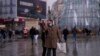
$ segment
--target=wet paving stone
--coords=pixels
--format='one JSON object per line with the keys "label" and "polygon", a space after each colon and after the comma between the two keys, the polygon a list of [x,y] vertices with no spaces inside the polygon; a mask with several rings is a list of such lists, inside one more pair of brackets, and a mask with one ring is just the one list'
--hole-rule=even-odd
{"label": "wet paving stone", "polygon": [[[88,38],[78,38],[76,42],[72,42],[74,41],[70,38],[68,39],[67,46],[67,51],[68,52],[64,53],[58,49],[57,50],[57,56],[100,56],[100,36],[91,36]],[[42,56],[42,44],[40,39],[38,40],[38,44],[33,44],[32,46],[31,41],[30,39],[20,39],[17,41],[8,42],[2,45],[5,46],[1,48],[0,46],[0,56]]]}

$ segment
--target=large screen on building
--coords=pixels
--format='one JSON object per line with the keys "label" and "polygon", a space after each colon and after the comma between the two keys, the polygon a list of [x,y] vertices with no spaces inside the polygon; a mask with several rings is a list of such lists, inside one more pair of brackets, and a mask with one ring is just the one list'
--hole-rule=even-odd
{"label": "large screen on building", "polygon": [[[30,17],[39,18],[37,17],[42,18],[46,18],[46,2],[45,1],[35,0],[18,0],[17,5],[17,9],[18,7],[17,11],[17,15],[23,17]],[[39,8],[38,9],[38,7],[39,7]]]}

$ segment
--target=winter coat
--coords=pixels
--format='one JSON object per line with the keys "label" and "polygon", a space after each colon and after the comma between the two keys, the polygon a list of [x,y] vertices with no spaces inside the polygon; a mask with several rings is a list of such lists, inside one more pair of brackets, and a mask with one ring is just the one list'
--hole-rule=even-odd
{"label": "winter coat", "polygon": [[48,27],[46,30],[45,45],[43,45],[47,48],[57,48],[57,44],[58,40],[62,39],[61,38],[61,35],[59,29],[55,26],[51,27]]}

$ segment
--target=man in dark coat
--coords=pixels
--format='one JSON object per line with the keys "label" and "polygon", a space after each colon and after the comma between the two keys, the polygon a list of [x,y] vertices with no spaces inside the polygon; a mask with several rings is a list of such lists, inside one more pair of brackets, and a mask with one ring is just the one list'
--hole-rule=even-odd
{"label": "man in dark coat", "polygon": [[67,41],[67,37],[69,32],[67,28],[66,26],[64,30],[63,28],[63,33],[62,31],[65,42]]}
{"label": "man in dark coat", "polygon": [[36,29],[33,27],[32,27],[29,32],[30,34],[30,35],[32,42],[32,46],[33,44],[34,35],[36,35]]}

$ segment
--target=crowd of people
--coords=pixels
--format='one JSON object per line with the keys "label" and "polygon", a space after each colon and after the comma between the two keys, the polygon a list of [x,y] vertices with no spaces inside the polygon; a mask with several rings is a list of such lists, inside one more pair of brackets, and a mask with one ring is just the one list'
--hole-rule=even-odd
{"label": "crowd of people", "polygon": [[[38,31],[35,27],[32,27],[30,30],[30,35],[32,40],[32,44],[33,44],[33,40],[35,37],[35,36],[40,34],[41,35],[40,38],[41,36],[43,50],[42,56],[52,56],[50,55],[56,56],[57,42],[62,42],[62,35],[64,40],[66,43],[69,34],[72,33],[73,39],[75,42],[77,39],[77,35],[78,31],[76,27],[73,27],[71,31],[69,31],[66,25],[62,31],[58,26],[56,26],[54,21],[53,20],[49,20],[45,21],[46,20],[41,20],[39,23],[41,31],[40,29],[40,31],[39,33],[39,29]],[[87,36],[91,35],[91,33],[92,31],[86,28],[83,28],[83,30],[81,30],[83,34],[85,34]],[[100,33],[100,28],[99,31]]]}
{"label": "crowd of people", "polygon": [[[51,56],[51,50],[53,52],[53,56],[56,56],[57,42],[60,41],[61,41],[61,35],[58,27],[56,26],[55,25],[54,21],[53,20],[49,20],[46,22],[43,20],[39,22],[40,27],[41,29],[40,33],[42,42],[43,52],[42,56],[46,56],[46,52],[47,52],[47,56]],[[33,39],[37,39],[37,37],[39,34],[39,30],[38,30],[34,27],[32,27],[29,32],[30,34],[30,35],[32,42],[32,46],[33,44]]]}
{"label": "crowd of people", "polygon": [[2,41],[3,39],[5,43],[6,40],[11,41],[17,39],[17,35],[20,34],[18,30],[14,30],[5,28],[0,28],[0,38]]}
{"label": "crowd of people", "polygon": [[[68,39],[68,35],[71,33],[73,37],[72,37],[75,42],[77,39],[77,33],[78,31],[76,27],[73,27],[71,31],[68,30],[67,26],[65,26],[61,31],[60,27],[56,26],[55,22],[52,20],[48,20],[44,21],[46,20],[41,20],[40,22],[39,20],[40,32],[37,28],[36,30],[36,27],[32,27],[29,31],[29,36],[31,40],[33,46],[34,43],[33,43],[35,39],[35,43],[36,45],[38,41],[37,40],[39,36],[40,35],[42,42],[43,51],[42,56],[52,56],[50,55],[56,56],[57,42],[62,42],[62,36],[64,40],[66,43]],[[13,37],[14,39],[15,34],[19,34],[18,33],[17,31],[13,31],[12,29],[0,29],[0,39],[3,38],[1,39],[6,39],[6,37],[8,37],[10,41]],[[83,28],[83,30],[81,30],[83,34],[86,34],[87,36],[91,35],[91,33],[92,31],[86,28]],[[100,30],[99,28],[98,34],[100,34]]]}
{"label": "crowd of people", "polygon": [[4,29],[0,29],[0,39],[3,38],[1,39],[6,39],[8,37],[10,40],[11,38],[13,34],[13,33],[10,28],[9,30],[7,29],[8,30]]}

